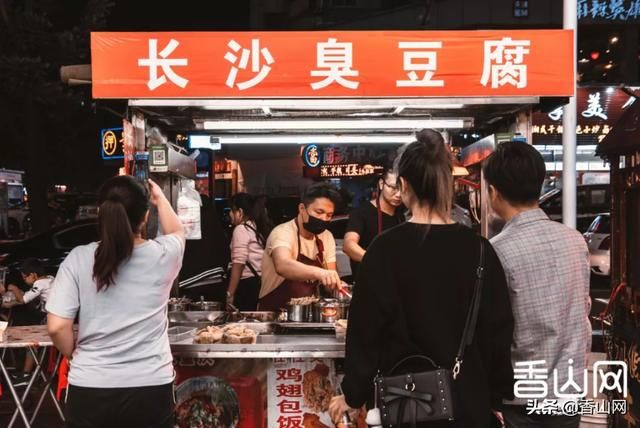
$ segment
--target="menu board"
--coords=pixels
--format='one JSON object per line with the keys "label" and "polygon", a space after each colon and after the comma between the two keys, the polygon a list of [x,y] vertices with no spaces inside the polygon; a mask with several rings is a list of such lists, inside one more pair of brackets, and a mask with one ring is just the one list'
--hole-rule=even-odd
{"label": "menu board", "polygon": [[267,378],[268,416],[268,428],[335,428],[328,413],[329,405],[337,384],[334,361],[330,359],[274,359],[268,372]]}

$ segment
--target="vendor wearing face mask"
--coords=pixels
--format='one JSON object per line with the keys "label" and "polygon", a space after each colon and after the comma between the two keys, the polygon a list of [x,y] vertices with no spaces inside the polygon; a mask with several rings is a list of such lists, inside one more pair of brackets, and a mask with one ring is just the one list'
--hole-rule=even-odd
{"label": "vendor wearing face mask", "polygon": [[290,299],[315,295],[319,284],[330,290],[340,288],[341,281],[337,272],[335,242],[331,232],[327,230],[339,199],[339,194],[335,188],[326,183],[317,183],[307,188],[299,205],[299,212],[295,219],[275,227],[268,237],[262,263],[262,278],[259,309],[265,311],[277,311],[286,306]]}

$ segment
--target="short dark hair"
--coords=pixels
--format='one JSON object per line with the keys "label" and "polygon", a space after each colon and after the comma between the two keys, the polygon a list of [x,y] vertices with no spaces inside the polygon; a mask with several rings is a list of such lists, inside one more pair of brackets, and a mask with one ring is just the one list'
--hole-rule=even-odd
{"label": "short dark hair", "polygon": [[374,175],[371,181],[371,186],[377,189],[379,181],[380,180],[386,181],[389,174],[395,173],[394,166],[394,161],[384,162],[382,171]]}
{"label": "short dark hair", "polygon": [[341,197],[337,189],[332,185],[328,183],[324,182],[319,182],[311,185],[307,187],[302,197],[302,203],[307,207],[317,199],[322,198],[326,198],[330,200],[337,208],[341,201]]}
{"label": "short dark hair", "polygon": [[538,201],[546,174],[545,163],[540,153],[531,145],[521,142],[506,142],[497,146],[496,150],[486,159],[483,168],[485,178],[490,185],[494,186],[506,201],[515,206],[532,204]]}
{"label": "short dark hair", "polygon": [[39,277],[44,276],[45,272],[44,265],[39,259],[35,258],[26,258],[21,264],[20,271],[25,275],[29,275],[35,273]]}

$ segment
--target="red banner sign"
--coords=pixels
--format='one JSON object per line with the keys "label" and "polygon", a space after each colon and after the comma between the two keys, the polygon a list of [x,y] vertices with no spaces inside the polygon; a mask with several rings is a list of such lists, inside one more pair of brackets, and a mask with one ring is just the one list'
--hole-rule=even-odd
{"label": "red banner sign", "polygon": [[389,97],[571,96],[575,77],[572,50],[572,32],[564,30],[501,30],[497,31],[370,31],[276,32],[205,32],[91,33],[93,97],[98,98],[212,98],[235,97]]}

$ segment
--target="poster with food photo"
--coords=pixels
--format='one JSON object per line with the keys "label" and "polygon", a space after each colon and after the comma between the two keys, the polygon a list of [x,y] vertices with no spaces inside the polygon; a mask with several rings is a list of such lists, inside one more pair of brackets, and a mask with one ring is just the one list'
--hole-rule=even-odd
{"label": "poster with food photo", "polygon": [[330,401],[334,393],[336,385],[335,368],[332,359],[275,359],[268,372],[268,428],[335,428],[328,413]]}

